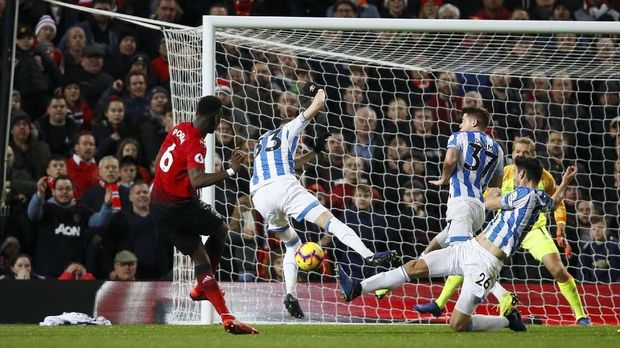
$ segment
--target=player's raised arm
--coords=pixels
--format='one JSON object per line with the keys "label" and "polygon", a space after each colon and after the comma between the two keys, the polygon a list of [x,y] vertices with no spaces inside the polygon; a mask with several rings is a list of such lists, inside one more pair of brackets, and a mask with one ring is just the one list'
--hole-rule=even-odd
{"label": "player's raised arm", "polygon": [[308,162],[310,161],[320,154],[324,149],[326,139],[332,134],[330,132],[326,132],[318,134],[314,142],[314,144],[310,145],[313,149],[313,151],[304,154],[295,158],[295,169],[299,169]]}
{"label": "player's raised arm", "polygon": [[430,180],[429,183],[437,186],[441,186],[445,185],[449,183],[450,177],[456,166],[458,159],[458,151],[454,148],[450,147],[452,148],[448,148],[444,161],[441,175],[438,180]]}
{"label": "player's raised arm", "polygon": [[308,107],[303,113],[306,120],[310,120],[314,118],[323,108],[325,103],[326,98],[326,94],[324,90],[314,83],[308,82],[304,88],[304,94],[308,95],[313,97],[312,103]]}
{"label": "player's raised arm", "polygon": [[570,165],[566,170],[562,177],[562,181],[556,190],[552,197],[554,201],[554,205],[553,209],[555,210],[562,200],[565,192],[567,188],[576,176],[577,172],[576,166]]}
{"label": "player's raised arm", "polygon": [[202,167],[194,167],[188,170],[189,177],[192,188],[197,189],[209,186],[236,174],[240,167],[241,163],[245,158],[245,154],[237,148],[233,153],[230,161],[231,165],[229,169],[221,171],[217,173],[205,173]]}

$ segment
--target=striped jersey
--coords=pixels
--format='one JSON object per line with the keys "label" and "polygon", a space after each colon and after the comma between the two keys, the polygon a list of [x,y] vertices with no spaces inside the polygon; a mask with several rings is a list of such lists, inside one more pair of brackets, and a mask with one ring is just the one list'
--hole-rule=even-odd
{"label": "striped jersey", "polygon": [[[504,167],[504,171],[502,185],[501,189],[502,195],[510,193],[514,190],[514,178],[517,172],[516,166],[513,164]],[[539,182],[537,189],[546,191],[550,196],[556,193],[556,185],[553,176],[548,170],[544,169],[543,174]],[[556,223],[566,224],[566,208],[564,202],[560,201],[557,205],[554,212]],[[547,226],[547,214],[542,213],[532,228],[533,230],[543,228]]]}
{"label": "striped jersey", "polygon": [[261,187],[279,178],[290,176],[295,176],[295,172],[294,159],[300,134],[309,123],[305,118],[302,112],[293,120],[273,130],[268,131],[260,136],[255,145],[253,151],[254,156],[253,173],[250,185],[250,192],[253,193]]}
{"label": "striped jersey", "polygon": [[512,255],[515,250],[519,247],[524,237],[530,230],[539,217],[540,213],[553,209],[554,205],[554,201],[552,197],[544,191],[523,186],[517,188],[511,193],[502,196],[501,201],[501,211],[496,215],[483,232],[488,239],[508,256]]}
{"label": "striped jersey", "polygon": [[502,176],[503,172],[503,151],[499,145],[491,136],[479,131],[465,131],[463,132],[455,132],[449,137],[447,148],[454,148],[458,153],[458,157],[457,164],[451,175],[450,182],[450,199],[461,197],[465,197],[484,202],[483,193],[494,175]]}

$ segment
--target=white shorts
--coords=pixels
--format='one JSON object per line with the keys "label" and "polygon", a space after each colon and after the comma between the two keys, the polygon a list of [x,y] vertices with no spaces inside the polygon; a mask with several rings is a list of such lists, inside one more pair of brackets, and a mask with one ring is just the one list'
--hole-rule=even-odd
{"label": "white shorts", "polygon": [[455,307],[460,312],[468,315],[472,315],[476,306],[484,300],[493,287],[499,275],[503,262],[482,247],[477,240],[472,239],[464,243],[431,252],[420,257],[426,262],[429,269],[429,277],[441,277],[451,275],[463,275],[464,279],[460,294]]}
{"label": "white shorts", "polygon": [[442,232],[442,234],[447,233],[446,241],[441,245],[443,246],[461,243],[471,239],[474,233],[480,230],[485,220],[485,212],[484,205],[480,202],[468,199],[458,199],[450,199],[447,205],[446,218],[448,224]]}
{"label": "white shorts", "polygon": [[321,205],[317,198],[303,187],[295,177],[286,177],[281,180],[276,180],[266,185],[259,188],[252,194],[252,201],[255,207],[268,224],[268,231],[273,232],[284,232],[289,226],[288,216],[292,217],[299,221],[305,220],[314,223],[317,218],[328,209]]}

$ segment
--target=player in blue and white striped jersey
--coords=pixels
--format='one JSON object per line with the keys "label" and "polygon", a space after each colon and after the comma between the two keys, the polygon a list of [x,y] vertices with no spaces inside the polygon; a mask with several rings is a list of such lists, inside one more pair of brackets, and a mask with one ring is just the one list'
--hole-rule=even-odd
{"label": "player in blue and white striped jersey", "polygon": [[284,120],[281,126],[260,136],[254,148],[254,162],[250,190],[254,206],[263,217],[268,224],[268,230],[276,233],[285,244],[286,250],[283,261],[283,270],[286,289],[285,306],[291,316],[297,318],[303,318],[304,314],[297,300],[296,289],[298,267],[295,261],[295,252],[301,244],[301,240],[289,223],[289,216],[299,221],[304,220],[315,224],[334,235],[341,241],[361,255],[368,263],[375,264],[392,261],[399,258],[394,251],[390,251],[374,253],[367,248],[357,234],[350,228],[337,219],[319,202],[317,198],[303,187],[295,175],[296,160],[294,156],[301,132],[324,106],[326,95],[323,89],[312,83],[308,83],[303,91],[314,97],[309,107],[294,119]]}
{"label": "player in blue and white striped jersey", "polygon": [[456,331],[492,331],[507,327],[515,331],[527,331],[518,311],[514,308],[502,316],[473,315],[476,306],[484,300],[495,284],[505,259],[511,256],[519,246],[523,238],[534,224],[541,212],[554,209],[561,201],[565,191],[576,175],[576,169],[573,165],[568,167],[556,192],[551,196],[537,187],[543,172],[543,167],[537,159],[532,157],[516,157],[514,163],[517,169],[515,180],[516,190],[501,197],[499,189],[493,189],[485,201],[485,207],[490,210],[501,209],[484,231],[475,238],[451,247],[430,252],[415,260],[410,261],[400,268],[378,274],[360,282],[350,278],[339,265],[338,274],[343,297],[347,302],[363,294],[382,289],[393,289],[416,278],[431,278],[454,274],[464,275],[464,283],[450,320],[450,327]]}
{"label": "player in blue and white striped jersey", "polygon": [[[488,186],[497,187],[501,185],[503,173],[503,151],[497,142],[489,135],[484,132],[490,122],[490,115],[485,109],[476,107],[467,107],[463,110],[463,116],[459,131],[451,135],[449,139],[441,176],[438,180],[430,181],[430,183],[439,186],[450,183],[450,194],[447,205],[446,218],[448,223],[445,229],[431,241],[425,250],[424,254],[437,249],[455,245],[471,239],[474,233],[480,230],[485,220],[483,193]],[[427,303],[415,305],[415,309],[421,313],[430,313],[436,316],[440,315],[454,292],[462,284],[463,276],[449,276],[446,281],[443,290],[438,298]],[[501,285],[497,284],[498,289],[502,289]]]}

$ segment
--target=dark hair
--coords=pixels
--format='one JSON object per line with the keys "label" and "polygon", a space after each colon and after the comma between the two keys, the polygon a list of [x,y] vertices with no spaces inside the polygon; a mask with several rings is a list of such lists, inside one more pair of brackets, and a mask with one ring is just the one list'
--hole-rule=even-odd
{"label": "dark hair", "polygon": [[62,174],[55,178],[54,181],[54,188],[56,187],[56,183],[60,180],[68,180],[71,184],[73,187],[73,181],[71,177],[67,175]]}
{"label": "dark hair", "polygon": [[485,129],[488,126],[490,122],[490,118],[491,118],[489,113],[486,109],[479,107],[465,107],[461,110],[463,114],[468,114],[468,116],[476,118],[478,122],[482,124]]}
{"label": "dark hair", "polygon": [[22,254],[19,254],[14,258],[10,260],[10,267],[14,267],[16,263],[17,260],[23,257],[27,258],[30,261],[31,265],[31,269],[32,267],[32,257],[29,255],[24,253],[20,253]]}
{"label": "dark hair", "polygon": [[60,161],[64,162],[65,161],[65,157],[59,154],[52,154],[51,158],[50,159],[47,163],[47,167],[53,161],[60,162]]}
{"label": "dark hair", "polygon": [[607,222],[603,216],[597,215],[591,215],[590,219],[590,223],[591,225],[599,223],[607,224]]}
{"label": "dark hair", "polygon": [[94,134],[92,131],[88,130],[83,130],[74,135],[73,144],[74,146],[78,144],[79,143],[79,139],[83,136],[92,136],[94,139]]}
{"label": "dark hair", "polygon": [[137,186],[140,185],[149,185],[148,182],[143,179],[136,179],[134,181],[130,187],[130,189],[132,189]]}
{"label": "dark hair", "polygon": [[119,168],[129,165],[133,165],[137,167],[136,168],[139,166],[138,162],[136,158],[131,156],[124,156],[120,159],[119,164]]}
{"label": "dark hair", "polygon": [[543,172],[543,166],[537,158],[533,157],[517,156],[519,157],[514,158],[514,163],[518,170],[525,170],[528,178],[536,183],[540,182]]}
{"label": "dark hair", "polygon": [[208,96],[203,96],[198,103],[196,113],[196,117],[213,117],[221,113],[222,104],[219,98],[215,96],[210,95]]}

